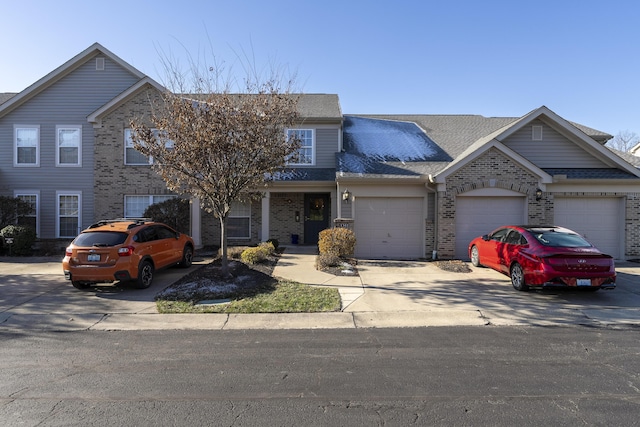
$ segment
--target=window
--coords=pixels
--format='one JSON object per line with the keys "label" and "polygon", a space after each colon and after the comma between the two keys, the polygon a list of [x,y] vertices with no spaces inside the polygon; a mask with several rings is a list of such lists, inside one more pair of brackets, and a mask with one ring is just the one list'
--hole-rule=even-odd
{"label": "window", "polygon": [[250,227],[251,205],[247,202],[242,203],[240,202],[233,202],[227,221],[227,235],[229,238],[244,239],[250,239]]}
{"label": "window", "polygon": [[57,195],[58,202],[57,211],[58,221],[57,225],[58,231],[58,237],[65,238],[76,237],[80,231],[80,193],[74,193],[58,192]]}
{"label": "window", "polygon": [[56,126],[56,166],[81,166],[81,126]]}
{"label": "window", "polygon": [[286,136],[290,139],[297,138],[300,142],[300,148],[297,153],[291,155],[288,160],[288,164],[293,165],[310,165],[314,164],[314,139],[313,130],[309,129],[289,129]]}
{"label": "window", "polygon": [[38,192],[15,192],[15,197],[20,199],[30,204],[32,208],[32,210],[30,214],[22,216],[18,218],[18,225],[31,227],[36,230],[36,234],[39,234],[37,219],[38,215]]}
{"label": "window", "polygon": [[[153,163],[153,159],[141,153],[134,148],[134,142],[132,138],[132,134],[131,129],[124,129],[125,155],[125,165],[148,165]],[[166,149],[174,149],[174,141],[170,140],[166,140],[165,145]],[[157,130],[153,129],[154,134],[157,138],[159,131]]]}
{"label": "window", "polygon": [[16,126],[14,129],[14,166],[39,166],[39,126]]}
{"label": "window", "polygon": [[125,165],[147,165],[151,164],[150,158],[141,153],[135,149],[131,135],[131,129],[124,129],[125,153]]}
{"label": "window", "polygon": [[143,217],[145,209],[152,204],[160,203],[175,197],[177,197],[172,195],[137,195],[133,196],[125,196],[124,209],[124,218],[139,218]]}
{"label": "window", "polygon": [[490,239],[493,240],[501,242],[503,241],[506,235],[510,230],[511,229],[505,228],[497,231],[490,236]]}

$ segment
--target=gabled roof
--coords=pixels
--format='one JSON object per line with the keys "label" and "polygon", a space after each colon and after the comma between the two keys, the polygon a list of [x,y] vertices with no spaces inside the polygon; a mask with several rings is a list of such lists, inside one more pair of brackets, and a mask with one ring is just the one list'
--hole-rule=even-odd
{"label": "gabled roof", "polygon": [[[339,177],[363,177],[372,178],[389,176],[430,175],[441,181],[452,172],[493,147],[503,152],[540,177],[542,182],[550,182],[552,178],[548,171],[539,168],[503,144],[504,139],[532,121],[541,118],[563,134],[611,166],[609,178],[640,177],[632,166],[603,146],[612,135],[575,123],[567,121],[543,106],[519,118],[511,117],[486,117],[475,115],[345,115],[344,142],[345,152],[337,155],[337,170]],[[438,155],[425,155],[409,159],[391,155],[378,156],[380,148],[397,146],[400,140],[407,145],[407,138],[393,133],[399,129],[411,129],[411,125],[423,133],[408,139],[409,147],[427,140],[431,149],[437,150]],[[358,122],[365,123],[367,119],[387,128],[375,135],[362,126],[358,126]],[[572,170],[569,175],[582,178],[595,176],[593,172]],[[604,170],[595,175],[603,176]]]}
{"label": "gabled roof", "polygon": [[4,93],[0,93],[0,104],[2,104],[12,98],[17,95],[17,93],[13,93],[8,92]]}
{"label": "gabled roof", "polygon": [[338,96],[337,94],[300,94],[298,101],[298,109],[300,116],[304,118],[307,121],[318,123],[319,122],[342,122],[342,113]]}
{"label": "gabled roof", "polygon": [[[445,178],[483,153],[486,147],[492,146],[502,151],[510,151],[501,143],[534,120],[541,119],[568,138],[579,144],[584,149],[611,166],[611,169],[619,169],[636,177],[640,177],[640,171],[591,138],[583,129],[588,130],[589,128],[579,128],[564,119],[543,105],[520,118],[480,138],[472,144],[450,164],[437,175],[436,182],[444,182]],[[542,169],[534,167],[533,171]]]}
{"label": "gabled roof", "polygon": [[135,76],[141,79],[146,76],[98,43],[95,43],[72,58],[31,85],[5,102],[0,104],[0,117],[22,104],[70,73],[82,65],[89,59],[99,54],[103,54],[110,59],[115,62]]}
{"label": "gabled roof", "polygon": [[149,87],[154,88],[161,92],[165,90],[165,88],[149,77],[145,77],[140,80],[117,96],[112,99],[108,102],[92,113],[87,118],[88,122],[93,124],[95,126],[100,126],[102,117],[112,111],[123,103],[136,95],[141,91]]}

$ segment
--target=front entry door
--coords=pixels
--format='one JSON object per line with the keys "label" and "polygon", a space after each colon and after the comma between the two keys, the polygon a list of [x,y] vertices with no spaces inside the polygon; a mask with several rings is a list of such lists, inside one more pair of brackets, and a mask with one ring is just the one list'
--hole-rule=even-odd
{"label": "front entry door", "polygon": [[307,193],[304,198],[305,202],[304,213],[304,244],[318,244],[318,235],[320,231],[329,228],[330,211],[329,200],[329,194],[321,194]]}

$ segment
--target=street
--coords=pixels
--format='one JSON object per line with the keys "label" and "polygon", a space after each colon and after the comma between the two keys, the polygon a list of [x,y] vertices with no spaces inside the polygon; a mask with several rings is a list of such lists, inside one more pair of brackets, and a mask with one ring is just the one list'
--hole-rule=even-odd
{"label": "street", "polygon": [[636,327],[598,328],[579,326],[547,327],[483,327],[456,327],[334,330],[154,331],[80,331],[74,332],[0,331],[0,418],[6,426],[199,425],[246,426],[261,425],[536,425],[637,425],[640,412],[640,359]]}

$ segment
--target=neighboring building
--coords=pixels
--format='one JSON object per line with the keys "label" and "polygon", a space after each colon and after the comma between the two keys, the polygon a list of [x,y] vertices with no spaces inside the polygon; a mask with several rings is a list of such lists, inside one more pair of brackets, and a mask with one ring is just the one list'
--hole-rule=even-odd
{"label": "neighboring building", "polygon": [[[543,106],[519,118],[488,118],[470,115],[342,115],[337,94],[303,94],[299,101],[302,123],[293,130],[303,139],[302,161],[278,176],[277,180],[264,189],[262,201],[234,206],[229,220],[231,244],[252,244],[275,237],[282,244],[316,244],[320,230],[339,224],[353,228],[357,239],[356,256],[363,258],[467,258],[466,247],[471,239],[504,224],[554,224],[576,229],[619,260],[640,257],[640,172],[635,166],[602,145],[612,136],[564,119]],[[0,195],[21,196],[37,205],[35,220],[40,238],[68,239],[97,219],[140,215],[148,205],[174,196],[151,167],[150,160],[132,148],[127,126],[133,117],[149,117],[151,102],[164,89],[99,45],[94,45],[19,94],[0,94]],[[218,220],[193,205],[191,231],[198,246],[219,244]]]}
{"label": "neighboring building", "polygon": [[43,239],[70,239],[94,220],[94,130],[86,116],[146,76],[98,44],[95,44],[19,93],[0,104],[0,194],[24,198],[32,203],[35,209],[35,224],[37,235]]}

